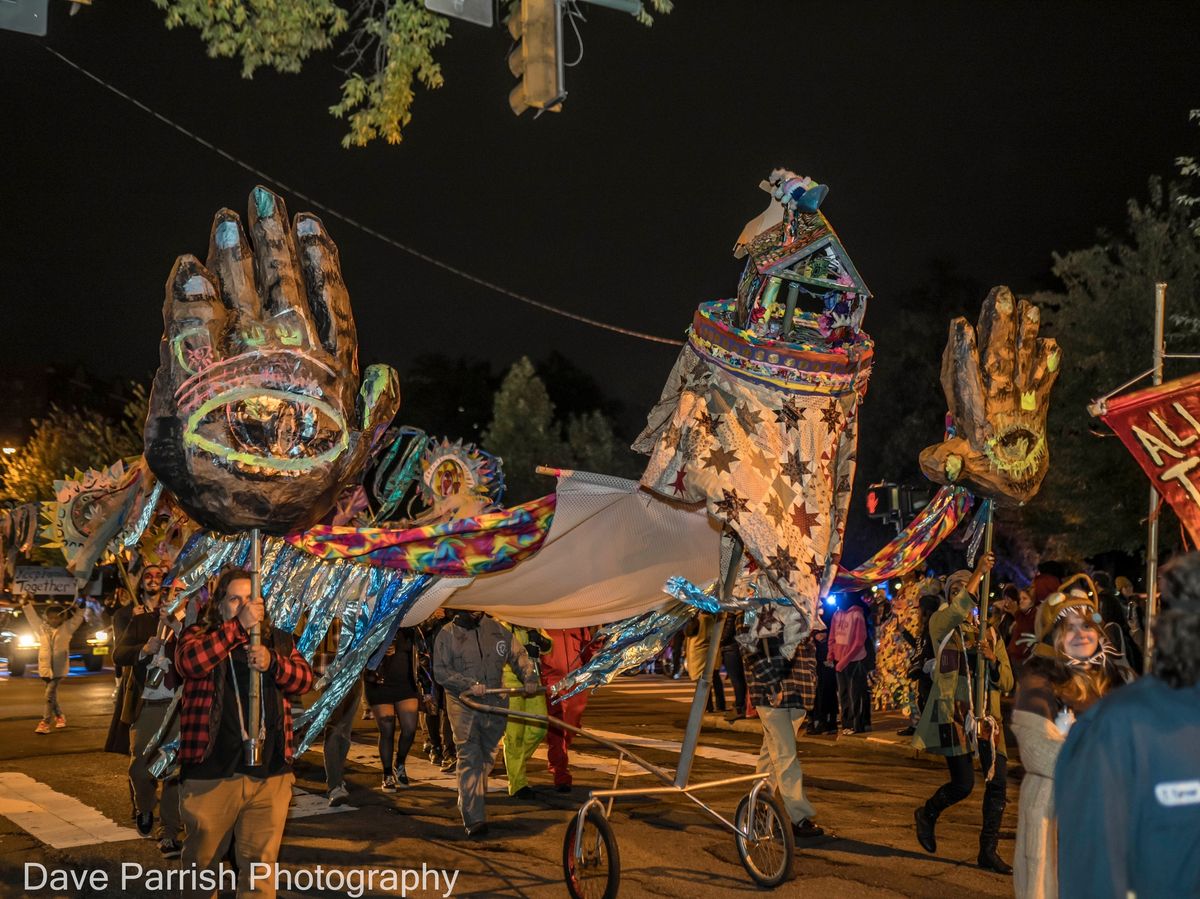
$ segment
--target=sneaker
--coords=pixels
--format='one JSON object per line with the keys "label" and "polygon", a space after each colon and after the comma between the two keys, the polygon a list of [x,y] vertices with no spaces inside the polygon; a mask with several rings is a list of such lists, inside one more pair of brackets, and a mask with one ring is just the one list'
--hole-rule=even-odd
{"label": "sneaker", "polygon": [[897,735],[904,736],[912,736],[915,734],[916,728],[911,725],[907,726],[907,727],[897,730]]}
{"label": "sneaker", "polygon": [[330,807],[336,807],[345,804],[348,798],[349,792],[344,783],[336,786],[328,792],[328,803]]}
{"label": "sneaker", "polygon": [[466,827],[466,834],[469,838],[476,839],[486,837],[488,833],[488,827],[487,822],[469,826]]}
{"label": "sneaker", "polygon": [[164,838],[158,842],[157,846],[164,859],[176,859],[181,857],[182,847],[178,841],[172,839]]}
{"label": "sneaker", "polygon": [[58,729],[66,728],[67,724],[65,716],[60,715],[55,717],[55,727]]}
{"label": "sneaker", "polygon": [[384,776],[381,788],[382,792],[387,793],[397,793],[397,785],[395,776],[390,772]]}
{"label": "sneaker", "polygon": [[52,731],[47,721],[40,721],[35,729],[35,734],[48,734]]}
{"label": "sneaker", "polygon": [[438,753],[431,752],[428,757],[430,764],[440,769],[445,763],[445,757]]}
{"label": "sneaker", "polygon": [[822,836],[826,832],[819,826],[814,824],[811,819],[806,818],[798,823],[793,823],[792,828],[794,836],[798,838],[813,838]]}
{"label": "sneaker", "polygon": [[144,838],[150,838],[154,828],[154,817],[152,813],[148,812],[138,814],[135,820],[137,832]]}
{"label": "sneaker", "polygon": [[534,791],[530,786],[527,785],[520,788],[514,795],[515,798],[526,800],[531,800],[536,798],[536,795]]}
{"label": "sneaker", "polygon": [[407,788],[410,786],[410,780],[407,774],[404,765],[394,769],[394,775],[397,786]]}
{"label": "sneaker", "polygon": [[558,793],[567,794],[572,793],[572,784],[568,783],[561,783],[555,785],[555,789]]}
{"label": "sneaker", "polygon": [[850,736],[855,734],[855,730],[851,728],[843,728],[840,733],[844,736]]}
{"label": "sneaker", "polygon": [[456,757],[448,757],[440,769],[444,773],[454,773],[456,770]]}

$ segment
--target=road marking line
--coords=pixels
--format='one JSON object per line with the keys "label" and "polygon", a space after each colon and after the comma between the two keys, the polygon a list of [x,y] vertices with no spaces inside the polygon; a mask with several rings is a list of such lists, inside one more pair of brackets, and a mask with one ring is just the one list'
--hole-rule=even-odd
{"label": "road marking line", "polygon": [[120,826],[97,810],[83,803],[21,773],[8,772],[0,774],[0,814],[7,818],[40,841],[58,849],[102,843],[140,839],[136,830]]}

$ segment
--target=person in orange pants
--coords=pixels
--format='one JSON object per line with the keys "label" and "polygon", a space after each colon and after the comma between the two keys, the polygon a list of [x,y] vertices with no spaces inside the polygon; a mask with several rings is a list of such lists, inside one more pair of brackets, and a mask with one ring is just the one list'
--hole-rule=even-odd
{"label": "person in orange pants", "polygon": [[[544,631],[551,641],[551,649],[541,656],[541,675],[543,684],[549,687],[589,660],[592,654],[589,646],[591,635],[590,628],[569,628]],[[575,733],[551,726],[546,739],[549,765],[557,792],[566,793],[571,792],[572,780],[568,762],[568,752]],[[561,702],[549,702],[548,714],[578,728],[588,699],[588,692],[584,691]]]}

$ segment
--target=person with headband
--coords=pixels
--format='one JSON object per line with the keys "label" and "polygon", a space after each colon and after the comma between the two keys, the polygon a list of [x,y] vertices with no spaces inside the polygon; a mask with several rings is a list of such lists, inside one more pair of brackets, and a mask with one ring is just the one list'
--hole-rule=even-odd
{"label": "person with headband", "polygon": [[1105,636],[1095,598],[1096,590],[1087,575],[1076,575],[1047,597],[1038,608],[1034,628],[1035,643],[1021,671],[1012,721],[1025,774],[1021,785],[1014,865],[1014,886],[1017,897],[1055,897],[1059,895],[1057,872],[1057,826],[1053,793],[1055,764],[1075,719],[1132,674],[1118,662]]}

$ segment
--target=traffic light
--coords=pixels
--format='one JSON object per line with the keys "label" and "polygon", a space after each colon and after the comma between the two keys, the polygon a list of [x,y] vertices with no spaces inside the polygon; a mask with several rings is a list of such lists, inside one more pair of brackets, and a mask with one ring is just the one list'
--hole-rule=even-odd
{"label": "traffic light", "polygon": [[932,486],[914,487],[906,485],[901,488],[901,510],[905,521],[915,518],[932,500],[936,490]]}
{"label": "traffic light", "polygon": [[866,501],[868,516],[873,519],[886,520],[894,517],[900,508],[900,498],[899,487],[895,484],[883,482],[871,485],[866,495]]}
{"label": "traffic light", "polygon": [[519,8],[508,18],[508,27],[516,43],[508,56],[509,69],[520,80],[510,94],[509,101],[514,114],[519,115],[531,108],[542,110],[561,111],[561,102],[565,96],[562,60],[562,20],[559,0],[521,0]]}

